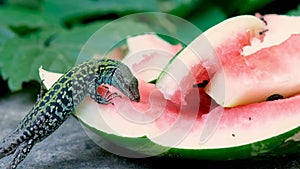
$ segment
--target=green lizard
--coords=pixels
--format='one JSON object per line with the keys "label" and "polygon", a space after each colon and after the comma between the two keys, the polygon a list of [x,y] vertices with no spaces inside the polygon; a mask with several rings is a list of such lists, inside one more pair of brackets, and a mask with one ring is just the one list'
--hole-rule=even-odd
{"label": "green lizard", "polygon": [[37,102],[13,132],[3,139],[2,143],[0,146],[0,158],[13,154],[13,158],[7,167],[7,169],[15,169],[19,163],[24,160],[27,155],[35,144],[41,141],[54,132],[72,113],[75,109],[86,96],[90,96],[94,101],[100,104],[112,104],[112,99],[120,95],[107,91],[102,97],[97,91],[98,86],[107,84],[115,87],[131,100],[134,101],[139,102],[140,98],[138,87],[138,82],[126,65],[118,61],[110,59],[93,59],[74,67],[64,74]]}

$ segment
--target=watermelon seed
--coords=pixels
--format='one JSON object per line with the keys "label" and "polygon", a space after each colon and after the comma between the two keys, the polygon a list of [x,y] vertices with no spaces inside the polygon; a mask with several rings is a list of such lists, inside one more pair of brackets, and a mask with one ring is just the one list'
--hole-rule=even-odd
{"label": "watermelon seed", "polygon": [[235,137],[235,134],[232,134],[233,137]]}
{"label": "watermelon seed", "polygon": [[264,30],[260,32],[259,31],[259,35],[262,35],[266,32],[270,30],[266,29]]}
{"label": "watermelon seed", "polygon": [[200,83],[196,84],[193,85],[193,88],[203,88],[208,84],[208,80],[204,80]]}
{"label": "watermelon seed", "polygon": [[250,118],[249,116],[249,120],[252,120],[251,116]]}
{"label": "watermelon seed", "polygon": [[263,21],[265,24],[266,25],[268,25],[267,21],[265,20],[263,16],[259,17],[259,19]]}
{"label": "watermelon seed", "polygon": [[281,95],[279,94],[274,94],[270,96],[265,100],[268,101],[272,101],[281,99],[285,98]]}

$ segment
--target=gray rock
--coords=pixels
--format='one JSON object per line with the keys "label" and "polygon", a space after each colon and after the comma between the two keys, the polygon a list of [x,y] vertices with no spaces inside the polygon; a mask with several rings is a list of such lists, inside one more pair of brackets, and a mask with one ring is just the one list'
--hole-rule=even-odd
{"label": "gray rock", "polygon": [[[205,166],[209,166],[206,168],[229,168],[236,169],[240,168],[247,169],[265,169],[276,168],[293,169],[300,168],[300,155],[295,155],[279,158],[264,160],[244,160],[219,162],[213,161],[193,160],[181,159],[183,160],[168,158],[154,158],[156,157],[135,159],[118,156],[104,150],[92,141],[87,135],[85,131],[78,121],[74,117],[70,117],[58,130],[42,142],[36,145],[24,161],[19,165],[18,169],[118,169],[122,168],[139,169],[162,168],[164,164],[171,168],[194,166],[197,168],[202,168]],[[32,91],[22,91],[22,92],[9,95],[0,99],[0,138],[2,138],[12,130],[13,130],[20,121],[27,113],[34,104],[36,96],[32,94]],[[12,157],[6,157],[0,160],[0,168],[4,168],[11,158]]]}

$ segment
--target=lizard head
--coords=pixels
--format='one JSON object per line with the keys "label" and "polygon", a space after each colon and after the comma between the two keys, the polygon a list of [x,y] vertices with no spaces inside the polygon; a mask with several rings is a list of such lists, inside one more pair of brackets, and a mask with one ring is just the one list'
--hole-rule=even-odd
{"label": "lizard head", "polygon": [[113,75],[112,76],[112,81],[111,85],[115,87],[119,90],[127,97],[131,100],[134,101],[139,102],[140,100],[140,95],[138,87],[138,81],[127,66],[125,64],[121,63],[120,63],[115,70]]}

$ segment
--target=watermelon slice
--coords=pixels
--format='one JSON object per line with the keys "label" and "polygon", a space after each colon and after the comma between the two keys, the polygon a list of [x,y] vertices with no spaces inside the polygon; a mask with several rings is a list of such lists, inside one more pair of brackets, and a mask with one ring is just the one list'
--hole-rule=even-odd
{"label": "watermelon slice", "polygon": [[[218,51],[224,58],[233,56],[241,52],[241,47],[245,46],[250,44],[250,40],[255,37],[260,38],[259,32],[263,31],[265,28],[264,22],[253,16],[244,15],[246,16],[241,16],[230,18],[209,29],[201,35],[200,35],[193,41],[173,59],[164,71],[159,77],[156,84],[157,88],[159,88],[164,95],[166,99],[171,100],[175,103],[185,103],[185,96],[190,92],[192,84],[200,83],[204,80],[209,80],[216,71],[221,69],[221,63],[218,57]],[[218,90],[219,96],[214,99],[219,100],[225,98],[225,86],[219,86]]]}
{"label": "watermelon slice", "polygon": [[[200,83],[204,79],[210,81],[205,90],[217,103],[224,107],[231,107],[264,101],[271,95],[278,94],[286,98],[294,95],[300,92],[300,80],[297,78],[300,74],[299,70],[300,58],[300,48],[297,44],[299,43],[300,26],[297,26],[283,30],[283,25],[300,24],[300,17],[294,17],[274,15],[265,15],[263,20],[253,16],[240,16],[231,18],[213,27],[205,32],[191,43],[189,48],[184,49],[170,64],[165,71],[169,73],[169,75],[162,74],[158,80],[157,85],[164,95],[166,99],[172,100],[176,102],[184,101],[184,97],[190,90],[193,83]],[[176,79],[180,82],[186,84],[183,89],[183,84],[175,86],[167,86],[170,80],[171,75],[178,75],[177,67],[180,66],[179,61],[184,62],[191,69],[183,73]],[[205,53],[207,50],[196,52],[190,52],[201,48],[201,45],[210,47],[207,42],[203,43],[203,38],[207,38],[212,47],[214,52]],[[209,77],[202,71],[194,71],[200,67],[208,71]],[[178,93],[184,96],[178,101]]]}
{"label": "watermelon slice", "polygon": [[[257,101],[241,105],[228,108],[224,108],[225,103],[220,105],[222,99],[226,103],[226,97],[220,97],[217,92],[210,94],[209,90],[217,89],[212,86],[221,84],[213,79],[219,72],[223,72],[224,76],[228,75],[223,69],[225,60],[233,64],[235,59],[240,60],[240,54],[250,56],[262,52],[265,57],[267,49],[276,50],[272,54],[289,52],[284,56],[290,58],[293,50],[300,52],[296,43],[299,35],[290,35],[279,43],[271,45],[256,45],[265,47],[255,51],[251,44],[262,44],[267,35],[265,22],[254,16],[241,16],[231,18],[210,29],[210,31],[204,33],[207,37],[201,36],[191,43],[195,46],[189,46],[172,59],[166,69],[161,73],[157,84],[152,84],[139,79],[139,86],[141,98],[140,103],[135,103],[124,97],[114,99],[114,105],[98,105],[88,98],[82,103],[74,114],[86,127],[101,137],[97,142],[101,147],[116,154],[131,157],[141,157],[157,155],[162,155],[176,157],[221,160],[280,155],[299,152],[300,130],[300,109],[298,105],[300,96],[296,93],[286,98],[267,102]],[[210,48],[202,55],[198,56],[201,51],[194,50],[197,42],[205,42]],[[177,63],[182,64],[185,71],[177,73],[177,77],[166,78],[173,73],[173,68]],[[46,79],[55,79],[61,75],[51,74],[40,69],[40,76]],[[204,80],[210,80],[209,84],[205,89],[192,87],[196,83],[200,83]],[[269,15],[263,18],[268,22],[269,18],[275,17],[280,20],[281,16]],[[227,58],[219,57],[223,49],[228,49],[223,51]],[[207,139],[201,140],[203,133],[207,133]],[[49,86],[55,82],[45,80]],[[218,89],[227,89],[227,85],[223,86]],[[224,40],[228,40],[230,34],[230,41],[225,43]],[[111,87],[112,93],[117,90]],[[231,30],[225,29],[228,25]]]}
{"label": "watermelon slice", "polygon": [[161,72],[168,63],[171,58],[179,52],[182,48],[181,44],[174,45],[170,45],[169,43],[165,41],[161,38],[154,34],[145,34],[131,37],[127,39],[128,53],[122,61],[131,68],[131,69],[139,79],[143,80],[148,82],[156,80]]}
{"label": "watermelon slice", "polygon": [[[215,73],[206,89],[207,93],[220,104],[225,107],[231,107],[264,101],[269,97],[275,94],[279,94],[285,98],[290,97],[300,92],[300,80],[298,80],[300,73],[299,69],[300,61],[300,47],[297,45],[300,41],[300,27],[298,26],[282,31],[279,25],[300,24],[300,17],[293,17],[273,15],[267,15],[263,17],[267,24],[264,29],[267,31],[263,33],[263,39],[252,38],[251,43],[235,53],[228,55],[223,52],[227,48],[232,48],[232,46],[220,46],[216,50],[222,63],[222,68]],[[220,86],[225,86],[225,94],[223,95],[219,93]]]}

